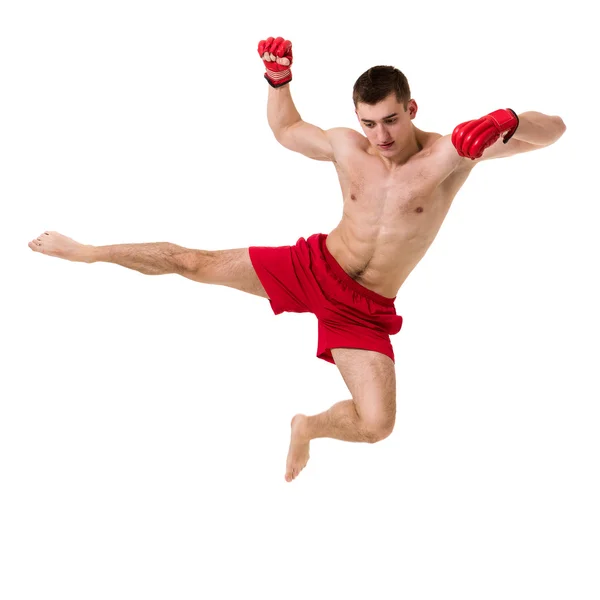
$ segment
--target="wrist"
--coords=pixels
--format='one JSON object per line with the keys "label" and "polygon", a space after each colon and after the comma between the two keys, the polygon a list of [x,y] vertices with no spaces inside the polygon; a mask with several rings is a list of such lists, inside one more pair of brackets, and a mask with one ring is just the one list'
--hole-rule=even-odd
{"label": "wrist", "polygon": [[287,69],[283,71],[272,71],[267,68],[264,77],[272,87],[277,88],[287,84],[292,80],[291,70]]}
{"label": "wrist", "polygon": [[104,248],[90,245],[85,245],[82,254],[83,261],[89,264],[97,262],[101,262],[106,261],[107,252],[102,250]]}
{"label": "wrist", "polygon": [[503,142],[507,143],[516,131],[519,125],[519,118],[514,110],[509,108],[505,109],[499,109],[488,114],[494,122],[500,133],[504,133]]}

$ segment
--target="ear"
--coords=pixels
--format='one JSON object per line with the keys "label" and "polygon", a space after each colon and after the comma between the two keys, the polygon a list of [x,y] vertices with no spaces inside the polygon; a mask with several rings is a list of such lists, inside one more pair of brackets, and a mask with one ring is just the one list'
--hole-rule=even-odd
{"label": "ear", "polygon": [[411,99],[408,104],[407,110],[408,110],[411,120],[415,118],[416,115],[418,110],[418,106],[415,100]]}

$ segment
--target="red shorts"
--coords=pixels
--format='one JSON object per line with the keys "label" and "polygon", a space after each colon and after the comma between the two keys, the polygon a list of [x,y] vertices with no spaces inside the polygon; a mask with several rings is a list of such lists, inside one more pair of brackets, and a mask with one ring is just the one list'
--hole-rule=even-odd
{"label": "red shorts", "polygon": [[325,245],[327,234],[315,234],[306,239],[300,238],[294,246],[267,247],[249,247],[250,258],[259,279],[268,294],[271,306],[275,314],[286,312],[309,312],[316,315],[318,322],[318,338],[317,357],[334,364],[331,349],[341,347],[372,350],[388,355],[394,362],[394,353],[389,336],[400,332],[403,318],[395,313],[394,298],[386,298],[364,287],[351,278],[336,261]]}

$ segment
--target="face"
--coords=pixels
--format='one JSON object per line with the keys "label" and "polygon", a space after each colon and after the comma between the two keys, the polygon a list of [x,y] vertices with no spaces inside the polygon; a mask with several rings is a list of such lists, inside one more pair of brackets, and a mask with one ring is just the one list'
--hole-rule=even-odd
{"label": "face", "polygon": [[359,102],[356,109],[356,113],[364,133],[373,147],[377,149],[382,155],[390,157],[399,152],[412,135],[411,121],[416,116],[417,106],[415,100],[410,100],[405,111],[404,105],[397,101],[395,94],[391,93],[388,97],[375,105],[371,105]]}

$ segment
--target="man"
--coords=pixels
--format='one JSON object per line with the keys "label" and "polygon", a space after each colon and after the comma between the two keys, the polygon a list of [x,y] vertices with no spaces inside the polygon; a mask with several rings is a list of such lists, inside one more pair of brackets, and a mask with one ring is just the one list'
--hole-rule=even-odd
{"label": "man", "polygon": [[340,180],[344,203],[342,220],[332,232],[299,239],[295,246],[257,247],[216,251],[192,250],[169,243],[130,244],[99,247],[85,246],[55,232],[46,232],[28,244],[33,251],[78,262],[111,262],[148,274],[176,273],[198,282],[227,286],[269,299],[273,312],[313,312],[318,318],[318,357],[337,366],[353,398],[335,404],[328,411],[314,416],[294,416],[285,477],[289,482],[308,464],[310,440],[321,437],[358,442],[378,442],[393,431],[396,411],[396,389],[394,355],[389,336],[399,332],[403,319],[395,312],[394,301],[400,287],[431,245],[457,193],[477,163],[487,159],[510,156],[551,145],[566,131],[562,118],[531,111],[517,115],[511,109],[499,109],[479,119],[458,125],[451,136],[416,129],[412,122],[418,111],[404,74],[390,66],[373,67],[359,77],[352,90],[356,113],[364,135],[343,127],[325,131],[302,120],[290,96],[292,45],[282,38],[262,40],[257,49],[266,67],[265,77],[269,83],[268,121],[277,140],[285,147],[313,159],[333,162]]}

